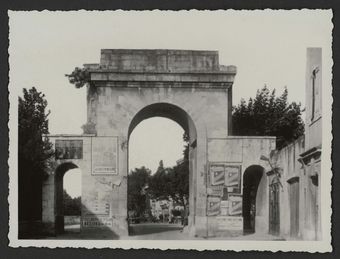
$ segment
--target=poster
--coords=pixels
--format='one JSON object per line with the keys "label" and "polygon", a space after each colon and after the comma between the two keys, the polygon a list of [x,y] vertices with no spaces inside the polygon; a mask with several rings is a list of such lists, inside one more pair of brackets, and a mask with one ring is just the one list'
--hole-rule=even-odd
{"label": "poster", "polygon": [[62,139],[56,139],[55,142],[55,155],[57,160],[60,159],[82,159],[83,157],[83,140],[78,140],[66,139],[68,140]]}
{"label": "poster", "polygon": [[92,175],[118,175],[118,159],[117,150],[118,141],[116,137],[93,137],[92,140]]}
{"label": "poster", "polygon": [[242,214],[242,195],[230,194],[228,198],[229,198],[229,215],[232,216],[241,216]]}
{"label": "poster", "polygon": [[82,220],[82,226],[86,228],[91,228],[91,227],[95,228],[102,227],[112,227],[112,218],[108,217],[96,216],[85,216]]}
{"label": "poster", "polygon": [[243,229],[243,217],[239,217],[221,216],[219,217],[217,217],[217,226],[218,230],[238,230],[242,231]]}
{"label": "poster", "polygon": [[210,168],[210,184],[213,186],[219,185],[223,185],[225,181],[225,174],[224,165],[211,165]]}
{"label": "poster", "polygon": [[214,216],[219,215],[220,211],[220,198],[218,197],[208,197],[208,208],[207,215],[210,216]]}
{"label": "poster", "polygon": [[239,187],[241,175],[240,177],[240,168],[237,166],[225,166],[225,186],[231,187],[235,187],[233,186]]}

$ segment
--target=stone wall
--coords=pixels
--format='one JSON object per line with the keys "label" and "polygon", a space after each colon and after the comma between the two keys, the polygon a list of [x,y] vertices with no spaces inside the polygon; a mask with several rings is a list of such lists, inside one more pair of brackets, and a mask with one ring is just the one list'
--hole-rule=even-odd
{"label": "stone wall", "polygon": [[[320,152],[319,159],[307,162],[306,161],[303,154],[306,154],[305,135],[286,147],[272,154],[272,159],[276,167],[279,171],[281,175],[281,180],[282,186],[280,194],[280,235],[288,239],[294,239],[313,240],[321,238],[321,230],[319,217],[320,213],[318,208],[320,203],[318,191],[318,184],[312,179],[315,172],[320,173]],[[273,175],[268,179],[272,180]]]}
{"label": "stone wall", "polygon": [[[268,187],[266,184],[266,176],[264,172],[270,170],[268,164],[260,159],[261,155],[268,156],[275,148],[275,137],[259,137],[237,136],[230,136],[223,138],[208,138],[208,150],[207,165],[208,163],[207,178],[206,183],[199,188],[207,188],[208,204],[210,199],[217,204],[215,207],[211,206],[215,213],[209,215],[209,207],[207,212],[208,236],[226,236],[231,237],[243,234],[244,223],[243,220],[243,204],[244,173],[248,170],[255,166],[262,168],[263,174],[257,190],[256,199],[256,205],[255,228],[256,232],[268,233]],[[218,182],[213,186],[210,179],[215,170],[213,166],[224,166],[225,170],[225,174],[224,179]],[[240,176],[238,187],[229,187],[234,185],[226,182],[234,180],[231,179],[227,180],[228,174],[233,173],[230,168],[238,168]],[[250,170],[250,174],[254,173]]]}
{"label": "stone wall", "polygon": [[[306,181],[303,168],[300,162],[299,163],[300,155],[305,151],[305,140],[303,136],[297,140],[286,147],[280,150],[273,153],[271,158],[273,162],[273,166],[278,169],[281,175],[281,179],[280,179],[282,186],[280,189],[280,235],[286,238],[291,238],[291,221],[295,215],[290,216],[292,212],[291,209],[295,205],[292,203],[298,202],[299,211],[303,212],[304,202],[302,198],[304,195],[304,186],[306,185],[305,181]],[[295,199],[293,200],[290,198],[292,194],[290,189],[292,184],[298,180],[300,187],[298,197],[299,201]],[[303,226],[303,216],[300,212],[299,220],[300,226]],[[272,174],[269,178],[269,185],[274,177]],[[297,238],[301,237],[301,230],[299,230],[298,236],[293,238]]]}

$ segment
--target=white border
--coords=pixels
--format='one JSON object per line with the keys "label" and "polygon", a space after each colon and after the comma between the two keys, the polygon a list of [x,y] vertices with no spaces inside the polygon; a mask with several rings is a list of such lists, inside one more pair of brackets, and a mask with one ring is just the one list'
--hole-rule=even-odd
{"label": "white border", "polygon": [[[323,241],[255,241],[233,240],[196,240],[192,241],[186,240],[166,240],[162,241],[158,240],[140,240],[136,241],[130,240],[41,240],[19,240],[17,235],[18,231],[17,184],[18,179],[17,174],[18,167],[17,162],[18,157],[17,153],[18,115],[18,99],[21,89],[17,89],[9,81],[9,100],[10,104],[9,111],[9,158],[8,162],[9,166],[9,195],[8,199],[9,205],[9,245],[12,247],[47,247],[51,248],[62,247],[95,248],[121,248],[125,249],[136,248],[148,248],[153,249],[157,248],[162,250],[171,249],[193,249],[201,251],[204,250],[222,250],[245,251],[253,250],[262,251],[297,251],[320,252],[328,252],[332,251],[331,240],[331,226],[330,222],[332,210],[331,209],[331,179],[332,175],[331,166],[331,148],[332,134],[331,130],[332,104],[333,103],[331,86],[333,61],[331,55],[326,57],[325,53],[332,53],[330,44],[328,51],[323,51],[323,91],[322,96],[323,110],[323,120],[322,124],[323,130],[322,138],[323,148],[322,152],[321,179],[321,191],[322,231]],[[265,13],[273,11],[268,9],[267,10],[245,11],[240,11],[230,10],[227,12],[260,12]],[[313,10],[328,13],[331,22],[332,14],[332,10]],[[274,12],[297,12],[310,11],[305,9],[304,10],[280,11]],[[14,12],[9,10],[9,25],[11,25],[11,17]],[[14,51],[9,44],[9,54]],[[49,11],[43,11],[48,15]],[[10,55],[8,60],[11,61]],[[218,12],[226,12],[219,10]],[[9,73],[11,77],[11,70]],[[161,12],[157,10],[155,12]]]}

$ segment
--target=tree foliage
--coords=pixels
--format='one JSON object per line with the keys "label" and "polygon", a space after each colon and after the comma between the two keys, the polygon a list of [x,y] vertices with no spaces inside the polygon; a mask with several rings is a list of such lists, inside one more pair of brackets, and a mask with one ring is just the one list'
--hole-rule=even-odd
{"label": "tree foliage", "polygon": [[43,137],[44,134],[48,134],[48,116],[50,112],[46,111],[47,103],[45,96],[34,87],[30,89],[23,89],[23,97],[19,97],[19,118],[18,122],[19,126],[18,135],[18,169],[19,191],[19,220],[35,220],[41,218],[41,195],[42,181],[46,175],[46,170],[48,167],[48,160],[54,153],[52,149],[52,145],[48,139]]}
{"label": "tree foliage", "polygon": [[174,167],[165,168],[162,160],[159,162],[159,166],[156,172],[152,176],[150,170],[144,167],[137,168],[129,173],[128,178],[128,210],[134,212],[136,216],[142,216],[148,209],[148,198],[159,200],[169,200],[171,199],[177,203],[183,205],[188,201],[189,191],[189,169],[188,152],[189,154],[188,136],[184,134],[183,138],[186,143],[183,153],[183,161]]}
{"label": "tree foliage", "polygon": [[177,203],[184,205],[187,200],[188,202],[189,192],[189,147],[188,143],[189,139],[187,134],[183,134],[183,138],[186,143],[183,152],[183,160],[177,165],[173,167],[169,168],[164,168],[162,159],[160,162],[160,164],[155,174],[151,176],[149,187],[149,190],[152,198],[160,200],[169,200],[170,198]]}
{"label": "tree foliage", "polygon": [[64,189],[63,193],[63,197],[64,215],[67,216],[77,216],[81,215],[81,199],[80,195],[79,197],[72,198]]}
{"label": "tree foliage", "polygon": [[89,83],[90,79],[90,74],[88,70],[89,69],[76,67],[72,72],[71,74],[67,74],[64,76],[68,77],[70,83],[75,85],[76,88],[80,88],[84,86],[85,84]]}
{"label": "tree foliage", "polygon": [[276,97],[275,89],[271,91],[265,86],[260,90],[258,90],[255,98],[249,98],[248,104],[243,98],[239,105],[233,107],[232,124],[233,122],[233,132],[236,135],[247,136],[276,136],[277,140],[277,148],[280,149],[298,138],[304,134],[304,124],[301,115],[301,105],[294,102],[288,103],[287,99],[288,95],[288,91],[286,87],[281,96]]}
{"label": "tree foliage", "polygon": [[142,216],[145,211],[147,207],[147,193],[146,189],[149,183],[150,175],[151,175],[151,171],[143,166],[144,167],[138,168],[137,168],[129,173],[128,176],[128,210],[130,211],[134,211],[137,217],[138,216]]}

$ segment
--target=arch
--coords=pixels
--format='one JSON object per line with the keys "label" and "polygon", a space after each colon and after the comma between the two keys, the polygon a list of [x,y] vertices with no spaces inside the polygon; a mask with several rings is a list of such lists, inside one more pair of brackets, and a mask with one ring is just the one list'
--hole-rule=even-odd
{"label": "arch", "polygon": [[[196,184],[195,184],[197,165],[197,132],[196,127],[191,117],[186,111],[179,107],[173,104],[163,102],[159,102],[148,105],[144,107],[135,114],[129,125],[128,132],[128,141],[132,132],[136,127],[139,123],[146,119],[154,117],[161,117],[169,119],[174,121],[180,125],[189,138],[189,209],[188,224],[189,230],[194,227],[195,221],[195,191]],[[129,172],[129,165],[127,165],[128,170]],[[129,150],[128,153],[129,156]]]}
{"label": "arch", "polygon": [[128,138],[135,127],[142,121],[149,118],[154,117],[162,117],[170,119],[178,123],[189,136],[192,141],[189,142],[193,143],[197,138],[197,133],[196,128],[192,119],[186,111],[179,107],[173,104],[161,102],[159,103],[154,103],[146,106],[136,113],[130,123],[128,131]]}
{"label": "arch", "polygon": [[55,214],[56,212],[55,219],[55,228],[56,234],[60,234],[64,232],[64,217],[63,196],[63,192],[64,188],[63,183],[63,179],[66,172],[72,169],[79,168],[78,166],[71,162],[66,162],[62,164],[61,164],[56,168],[55,173]]}
{"label": "arch", "polygon": [[244,222],[244,233],[246,234],[255,232],[256,208],[257,203],[258,205],[257,198],[257,190],[264,173],[264,167],[257,165],[253,165],[248,167],[245,171],[243,175],[243,213],[242,211]]}

